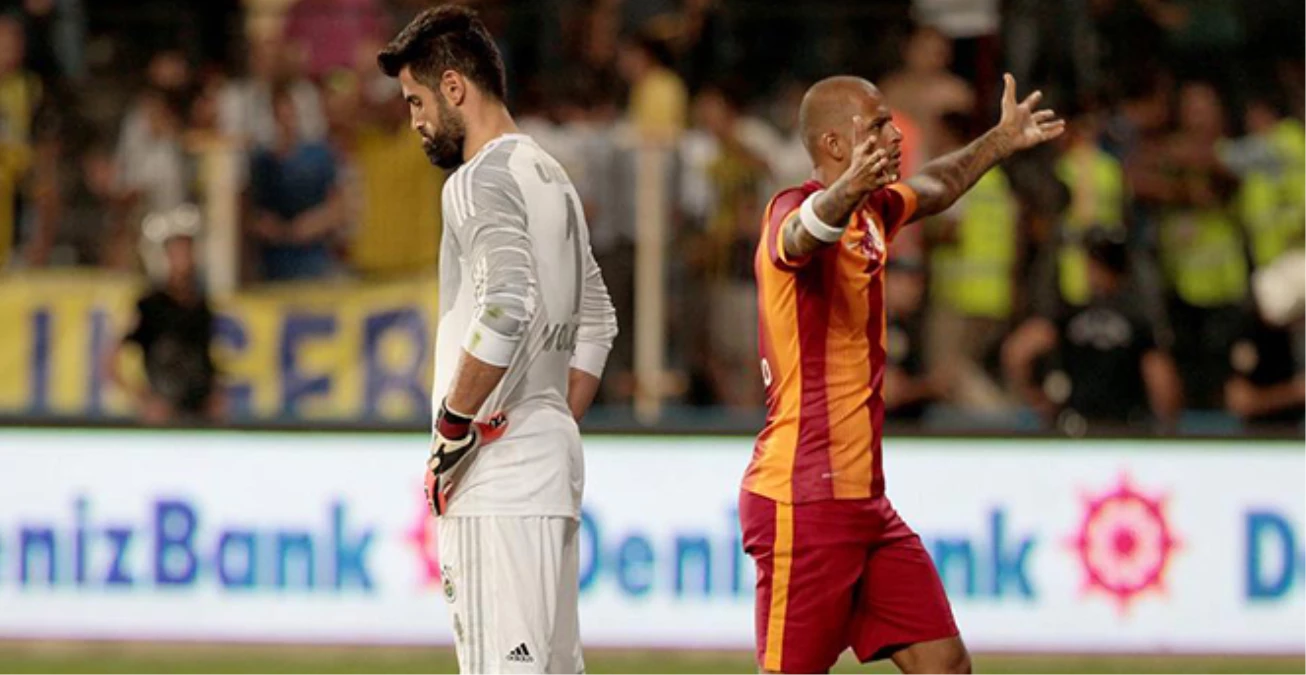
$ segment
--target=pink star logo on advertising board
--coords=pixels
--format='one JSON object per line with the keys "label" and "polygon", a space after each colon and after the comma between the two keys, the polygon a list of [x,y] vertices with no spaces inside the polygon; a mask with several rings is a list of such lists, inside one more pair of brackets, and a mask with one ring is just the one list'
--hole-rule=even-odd
{"label": "pink star logo on advertising board", "polygon": [[1085,576],[1083,590],[1086,594],[1105,593],[1113,598],[1122,614],[1127,613],[1132,602],[1144,593],[1153,592],[1164,594],[1166,569],[1181,543],[1171,528],[1165,512],[1166,496],[1149,496],[1133,487],[1128,475],[1122,474],[1116,487],[1105,492],[1084,497],[1084,515],[1077,532],[1068,543],[1077,552]]}

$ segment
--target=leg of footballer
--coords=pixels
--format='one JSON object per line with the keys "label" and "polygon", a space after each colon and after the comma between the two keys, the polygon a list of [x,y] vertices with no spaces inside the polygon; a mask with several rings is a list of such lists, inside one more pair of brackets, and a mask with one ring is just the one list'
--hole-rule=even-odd
{"label": "leg of footballer", "polygon": [[904,673],[972,673],[972,665],[967,649],[959,636],[911,644],[895,651],[891,657],[896,666]]}

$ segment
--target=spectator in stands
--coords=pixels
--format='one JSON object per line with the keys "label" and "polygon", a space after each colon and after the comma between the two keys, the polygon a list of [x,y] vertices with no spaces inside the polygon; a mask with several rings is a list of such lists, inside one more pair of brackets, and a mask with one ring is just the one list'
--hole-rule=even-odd
{"label": "spectator in stands", "polygon": [[715,141],[715,153],[705,169],[712,198],[702,239],[692,238],[687,256],[697,261],[707,289],[703,314],[708,319],[694,324],[708,331],[708,347],[712,354],[710,378],[719,401],[734,406],[749,406],[762,404],[761,380],[756,375],[757,347],[754,334],[738,327],[756,325],[757,319],[752,263],[758,239],[769,169],[764,156],[744,141],[740,102],[721,86],[710,86],[699,93],[694,102],[695,122]]}
{"label": "spectator in stands", "polygon": [[[222,400],[217,388],[217,372],[210,350],[215,329],[214,316],[197,278],[194,242],[200,231],[199,209],[189,204],[169,211],[151,214],[143,225],[144,247],[162,248],[163,259],[162,282],[138,300],[132,329],[104,355],[101,365],[108,380],[134,397],[141,419],[148,424],[163,424],[180,421],[217,420],[222,414]],[[123,349],[132,343],[142,351],[146,384],[134,386],[124,378],[120,370]]]}
{"label": "spectator in stands", "polygon": [[[988,171],[950,210],[931,219],[926,225],[931,248],[931,307],[927,336],[929,344],[929,368],[941,378],[953,403],[975,410],[996,411],[1008,407],[1008,401],[996,375],[996,351],[1009,326],[1015,305],[1018,251],[1021,244],[1018,228],[1019,206],[1003,168]],[[951,112],[941,120],[939,141],[941,153],[961,148],[968,137],[969,116]]]}
{"label": "spectator in stands", "polygon": [[0,270],[8,263],[11,251],[16,248],[20,235],[17,217],[21,210],[22,187],[33,161],[32,128],[34,116],[41,94],[41,88],[37,77],[23,68],[26,41],[21,22],[10,16],[0,16]]}
{"label": "spectator in stands", "polygon": [[671,69],[672,57],[665,44],[647,35],[638,35],[626,40],[621,46],[618,61],[618,69],[629,86],[628,116],[635,129],[644,139],[659,142],[671,142],[684,129],[687,122],[689,101],[687,89],[681,78]]}
{"label": "spectator in stands", "polygon": [[622,90],[622,78],[617,68],[618,58],[621,42],[621,0],[585,0],[571,5],[578,10],[573,23],[574,29],[564,28],[564,33],[570,33],[569,39],[560,48],[564,50],[569,61],[565,78],[587,91],[596,99],[616,95]]}
{"label": "spectator in stands", "polygon": [[1300,317],[1289,328],[1272,325],[1255,312],[1249,312],[1241,335],[1234,343],[1229,357],[1233,372],[1225,387],[1225,401],[1227,409],[1251,427],[1300,429],[1306,416],[1306,376],[1303,357],[1303,344],[1306,338]]}
{"label": "spectator in stands", "polygon": [[1089,93],[1097,91],[1099,81],[1097,39],[1089,9],[1092,3],[1081,0],[1006,0],[1003,4],[1004,51],[1008,69],[1016,79],[1044,92],[1055,106],[1061,107],[1084,100]]}
{"label": "spectator in stands", "polygon": [[321,97],[313,83],[302,76],[280,38],[272,35],[251,36],[248,77],[228,82],[219,96],[219,118],[222,131],[250,147],[269,146],[275,143],[277,136],[277,127],[272,100],[273,88],[284,88],[293,102],[297,130],[302,140],[310,142],[320,141],[326,136],[327,126]]}
{"label": "spectator in stands", "polygon": [[160,98],[171,98],[174,102],[185,98],[187,90],[191,87],[193,74],[185,54],[179,49],[170,48],[158,51],[150,59],[146,69],[146,83],[144,88],[135,98],[122,121],[119,132],[117,153],[120,173],[131,171],[131,164],[139,160],[141,156],[150,152],[149,147],[155,144],[159,135],[158,124],[158,105]]}
{"label": "spectator in stands", "polygon": [[146,123],[145,132],[139,139],[126,147],[120,147],[118,172],[121,180],[120,188],[128,199],[136,200],[146,212],[164,212],[172,210],[188,200],[191,187],[183,139],[189,102],[183,91],[156,88],[145,92],[140,99],[138,110],[142,111]]}
{"label": "spectator in stands", "polygon": [[413,142],[406,103],[400,94],[396,79],[371,79],[362,93],[365,113],[354,134],[353,158],[359,181],[358,190],[360,217],[350,243],[350,262],[355,271],[372,278],[433,272],[437,262],[441,228],[440,197],[445,173],[431,165],[420,144]]}
{"label": "spectator in stands", "polygon": [[120,196],[112,146],[92,141],[77,162],[77,169],[70,176],[55,178],[58,182],[53,188],[58,192],[53,217],[38,219],[38,225],[25,251],[27,264],[34,267],[53,266],[97,266],[107,263],[109,245],[131,246],[130,240],[115,241],[111,234],[127,231],[121,226],[125,205]]}
{"label": "spectator in stands", "polygon": [[919,128],[927,154],[932,157],[943,154],[948,143],[939,127],[944,114],[954,113],[969,116],[974,113],[975,93],[971,85],[950,71],[952,56],[952,41],[936,28],[924,26],[917,29],[910,37],[903,52],[903,67],[889,75],[881,82],[881,88],[891,107],[904,115]]}
{"label": "spectator in stands", "polygon": [[168,212],[187,202],[192,196],[194,166],[187,155],[183,140],[187,100],[183,91],[153,87],[141,94],[134,110],[141,114],[145,127],[136,132],[127,124],[123,132],[135,134],[133,139],[120,139],[115,159],[116,193],[112,200],[122,217],[114,223],[116,227],[110,232],[105,264],[115,269],[134,270],[137,264],[136,247],[140,235],[134,223],[142,222],[145,214]]}
{"label": "spectator in stands", "polygon": [[250,227],[254,239],[258,245],[264,280],[273,281],[321,278],[332,275],[335,265],[331,251],[332,240],[345,223],[342,196],[337,185],[338,171],[336,154],[322,141],[304,141],[298,125],[298,110],[291,88],[280,86],[273,90],[273,107],[277,125],[277,137],[274,145],[257,149],[250,160],[249,200],[252,208]]}
{"label": "spectator in stands", "polygon": [[1210,84],[1190,82],[1180,88],[1177,131],[1148,151],[1139,153],[1139,170],[1133,177],[1134,193],[1158,207],[1160,261],[1171,296],[1169,314],[1175,333],[1175,357],[1185,378],[1185,397],[1189,406],[1200,409],[1222,408],[1221,393],[1229,375],[1228,353],[1241,324],[1242,304],[1247,296],[1249,272],[1242,231],[1235,217],[1231,199],[1237,186],[1234,177],[1217,161],[1216,147],[1225,136],[1225,119],[1219,96]]}
{"label": "spectator in stands", "polygon": [[1172,77],[1166,71],[1143,66],[1138,70],[1121,74],[1114,97],[1115,102],[1105,119],[1101,141],[1104,150],[1126,165],[1135,158],[1145,141],[1166,129],[1171,120]]}
{"label": "spectator in stands", "polygon": [[1056,285],[1061,302],[1082,307],[1089,299],[1086,255],[1083,249],[1083,236],[1093,227],[1104,228],[1121,237],[1125,236],[1125,188],[1123,170],[1119,161],[1103,150],[1098,142],[1101,126],[1100,112],[1092,107],[1083,109],[1071,119],[1062,141],[1063,151],[1056,165],[1056,177],[1067,187],[1070,197],[1070,203],[1060,222],[1056,261]]}
{"label": "spectator in stands", "polygon": [[1259,269],[1272,264],[1286,252],[1304,248],[1306,237],[1306,130],[1300,120],[1287,116],[1284,106],[1275,96],[1260,94],[1249,103],[1243,120],[1247,135],[1238,141],[1222,144],[1219,151],[1220,162],[1242,180],[1236,199],[1238,213],[1249,239],[1253,265]]}
{"label": "spectator in stands", "polygon": [[1096,228],[1086,236],[1090,298],[1084,306],[1069,306],[1060,316],[1037,316],[1026,321],[1007,339],[1001,355],[1006,376],[1030,406],[1061,430],[1076,435],[1096,426],[1143,425],[1151,419],[1168,428],[1177,420],[1182,392],[1175,366],[1166,349],[1158,343],[1156,326],[1139,310],[1134,296],[1126,291],[1129,255],[1120,234]]}
{"label": "spectator in stands", "polygon": [[1000,32],[1008,26],[1002,12],[1016,2],[1011,0],[910,0],[910,18],[918,25],[930,26],[942,33],[952,43],[952,51],[955,55],[953,69],[959,76],[981,88],[981,94],[977,100],[982,104],[986,102],[985,96],[998,93],[983,90],[995,89],[1000,79],[1000,57],[1003,47]]}
{"label": "spectator in stands", "polygon": [[15,12],[17,6],[21,6],[21,15],[28,43],[27,60],[28,67],[46,83],[52,83],[60,79],[79,80],[85,75],[86,24],[85,0],[9,0],[0,4],[8,12]]}
{"label": "spectator in stands", "polygon": [[[790,79],[781,84],[777,93],[772,97],[768,119],[780,135],[780,140],[769,160],[773,184],[776,188],[772,193],[784,188],[800,185],[810,178],[811,170],[810,160],[799,131],[799,113],[802,97],[810,85],[800,80]],[[910,175],[908,167],[910,157],[904,148],[902,170],[904,174]],[[910,166],[915,167],[916,163],[912,162]]]}
{"label": "spectator in stands", "polygon": [[928,405],[944,395],[937,379],[930,376],[925,367],[924,328],[924,302],[927,283],[924,264],[920,259],[907,257],[891,257],[888,266],[888,276],[886,284],[886,306],[888,317],[886,340],[887,368],[885,372],[885,391],[886,417],[896,420],[920,422]]}
{"label": "spectator in stands", "polygon": [[312,79],[321,80],[336,70],[348,70],[353,67],[356,52],[360,46],[382,39],[386,33],[384,9],[378,0],[296,0],[289,10],[285,20],[284,38],[291,47],[301,51],[305,62],[305,74]]}

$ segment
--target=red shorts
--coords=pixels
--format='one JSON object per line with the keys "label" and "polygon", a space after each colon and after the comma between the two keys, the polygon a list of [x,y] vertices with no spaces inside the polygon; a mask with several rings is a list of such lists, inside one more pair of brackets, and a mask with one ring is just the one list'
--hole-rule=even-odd
{"label": "red shorts", "polygon": [[760,667],[770,671],[816,673],[827,672],[849,646],[863,663],[890,656],[896,649],[912,644],[959,635],[942,583],[931,559],[919,538],[898,515],[887,498],[783,504],[744,490],[739,501],[744,549],[757,563],[756,612],[757,659]]}

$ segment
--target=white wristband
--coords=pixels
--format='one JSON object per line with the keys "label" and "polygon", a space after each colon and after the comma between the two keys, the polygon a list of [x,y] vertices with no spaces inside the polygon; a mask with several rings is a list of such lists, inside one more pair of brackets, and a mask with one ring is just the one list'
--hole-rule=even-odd
{"label": "white wristband", "polygon": [[819,191],[809,196],[801,205],[799,213],[800,221],[806,231],[818,240],[827,243],[833,243],[839,241],[843,235],[846,226],[834,227],[824,222],[814,211],[814,200],[825,191]]}
{"label": "white wristband", "polygon": [[583,371],[597,378],[601,378],[609,355],[610,347],[595,343],[577,342],[569,367]]}
{"label": "white wristband", "polygon": [[473,321],[471,326],[463,341],[463,348],[474,357],[490,365],[498,367],[505,367],[509,365],[515,353],[519,340],[501,334],[486,326],[478,321]]}

